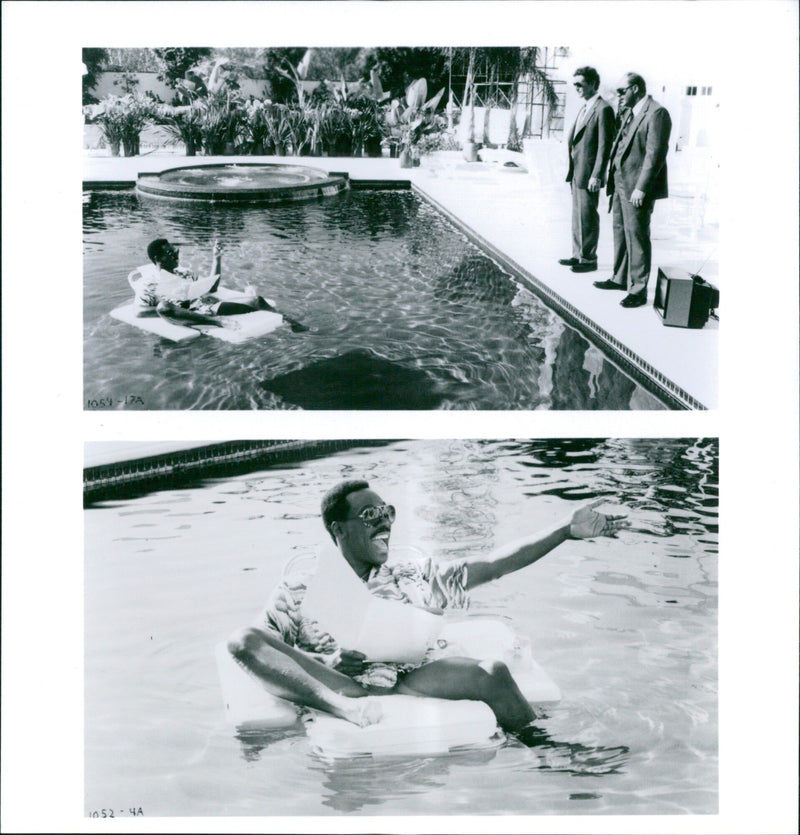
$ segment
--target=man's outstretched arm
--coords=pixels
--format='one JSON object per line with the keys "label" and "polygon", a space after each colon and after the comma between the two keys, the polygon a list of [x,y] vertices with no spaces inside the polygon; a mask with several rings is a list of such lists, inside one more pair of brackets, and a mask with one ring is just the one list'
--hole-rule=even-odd
{"label": "man's outstretched arm", "polygon": [[523,537],[501,546],[485,556],[476,557],[468,561],[467,588],[472,588],[504,576],[534,563],[568,539],[585,539],[600,536],[614,536],[619,529],[629,526],[625,514],[614,515],[599,513],[593,509],[608,500],[601,498],[579,508],[569,517],[534,534]]}

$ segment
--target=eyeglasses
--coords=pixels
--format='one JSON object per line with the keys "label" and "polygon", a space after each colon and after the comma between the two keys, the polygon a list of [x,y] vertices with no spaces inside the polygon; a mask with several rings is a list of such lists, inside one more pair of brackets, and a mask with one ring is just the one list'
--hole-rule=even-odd
{"label": "eyeglasses", "polygon": [[620,96],[624,95],[632,86],[635,86],[633,84],[629,84],[628,86],[623,89],[617,88],[616,93]]}
{"label": "eyeglasses", "polygon": [[584,83],[580,82],[573,82],[573,86],[576,88],[582,88],[585,86]]}
{"label": "eyeglasses", "polygon": [[394,506],[385,504],[376,506],[367,506],[357,513],[355,518],[359,518],[366,528],[373,528],[380,524],[384,519],[388,520],[391,525],[396,519],[396,510]]}

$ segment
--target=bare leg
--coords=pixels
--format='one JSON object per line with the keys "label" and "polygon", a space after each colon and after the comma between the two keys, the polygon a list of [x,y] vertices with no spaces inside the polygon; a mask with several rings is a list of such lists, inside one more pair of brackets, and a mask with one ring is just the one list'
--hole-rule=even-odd
{"label": "bare leg", "polygon": [[395,688],[395,693],[449,699],[469,699],[483,701],[493,710],[500,726],[506,731],[515,732],[534,720],[535,714],[503,662],[495,661],[480,661],[468,658],[448,658],[432,662],[407,674]]}
{"label": "bare leg", "polygon": [[223,324],[214,317],[202,314],[183,308],[178,305],[165,301],[161,301],[156,308],[159,315],[168,320],[176,321],[180,324],[185,322],[199,324],[204,324],[223,328]]}
{"label": "bare leg", "polygon": [[257,310],[272,312],[282,315],[284,320],[290,327],[293,332],[307,332],[310,328],[278,311],[275,307],[262,297],[254,293],[253,295],[240,298],[236,302],[222,301],[217,308],[218,315],[231,315],[247,313]]}
{"label": "bare leg", "polygon": [[227,301],[222,301],[217,308],[218,315],[232,315],[250,313],[263,308],[259,307],[258,297],[254,299],[246,298],[235,302]]}
{"label": "bare leg", "polygon": [[248,628],[234,635],[228,642],[228,648],[234,658],[274,695],[300,705],[324,711],[359,725],[368,725],[380,721],[380,707],[371,699],[364,699],[369,693],[351,678],[329,667],[286,644],[278,637],[265,630]]}

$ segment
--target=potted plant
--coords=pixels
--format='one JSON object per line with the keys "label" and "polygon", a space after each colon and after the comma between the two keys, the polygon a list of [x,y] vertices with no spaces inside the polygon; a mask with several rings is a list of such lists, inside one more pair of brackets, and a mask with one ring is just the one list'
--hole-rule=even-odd
{"label": "potted plant", "polygon": [[154,110],[151,100],[140,93],[129,93],[121,97],[108,95],[95,109],[95,118],[110,147],[112,156],[118,156],[121,144],[126,157],[139,154],[139,136],[141,131],[152,119]]}
{"label": "potted plant", "polygon": [[233,154],[235,150],[235,144],[241,138],[244,122],[244,115],[242,110],[228,91],[215,91],[196,105],[199,109],[200,115],[200,126],[203,147],[205,155],[214,155]]}
{"label": "potted plant", "polygon": [[386,121],[392,137],[396,140],[399,150],[400,168],[413,167],[414,150],[416,145],[423,136],[441,128],[441,121],[435,117],[434,112],[444,93],[444,87],[431,99],[426,102],[427,86],[425,79],[417,79],[406,89],[405,106],[398,100],[393,101],[386,114]]}
{"label": "potted plant", "polygon": [[267,123],[267,117],[265,107],[262,102],[256,102],[247,109],[245,116],[243,127],[245,136],[249,145],[249,151],[251,155],[263,155],[268,142],[269,133]]}
{"label": "potted plant", "polygon": [[293,155],[299,156],[304,154],[311,143],[311,136],[313,129],[310,121],[307,117],[305,108],[286,106],[283,112],[284,126],[287,149]]}
{"label": "potted plant", "polygon": [[202,147],[203,136],[202,131],[202,113],[200,108],[194,105],[171,107],[173,106],[165,105],[160,108],[159,114],[161,124],[167,134],[177,142],[185,142],[186,156],[195,156],[198,148]]}
{"label": "potted plant", "polygon": [[123,131],[121,110],[115,105],[117,97],[110,97],[96,105],[91,105],[86,108],[87,114],[98,126],[103,137],[109,148],[111,156],[119,157]]}
{"label": "potted plant", "polygon": [[285,105],[277,104],[268,105],[266,110],[267,116],[266,122],[268,135],[273,151],[276,155],[283,156],[286,152],[286,147],[290,139],[290,132],[286,112],[289,108]]}
{"label": "potted plant", "polygon": [[352,120],[354,152],[362,151],[364,155],[371,157],[378,157],[382,155],[383,124],[379,108],[373,100],[366,98],[359,98],[354,101],[354,111]]}

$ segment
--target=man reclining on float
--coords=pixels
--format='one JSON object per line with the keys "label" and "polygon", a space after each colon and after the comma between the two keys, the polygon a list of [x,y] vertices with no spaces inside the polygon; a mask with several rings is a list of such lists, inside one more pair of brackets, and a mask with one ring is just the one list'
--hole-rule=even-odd
{"label": "man reclining on float", "polygon": [[[279,313],[273,305],[250,288],[234,300],[222,299],[215,295],[221,281],[221,247],[217,241],[213,244],[211,273],[207,276],[199,277],[187,269],[179,266],[179,249],[164,238],[158,238],[148,245],[147,254],[152,263],[138,268],[129,274],[128,280],[135,294],[135,303],[139,308],[138,317],[157,314],[170,321],[189,324],[200,324],[222,327],[229,325],[218,318],[262,310]],[[294,331],[307,330],[305,326],[284,316]]]}
{"label": "man reclining on float", "polygon": [[[533,730],[534,712],[503,662],[465,657],[446,657],[415,664],[369,663],[363,654],[344,647],[303,610],[319,587],[311,579],[307,597],[307,584],[284,579],[275,589],[263,615],[263,625],[243,629],[230,638],[227,646],[233,657],[274,695],[303,706],[321,710],[362,726],[381,721],[380,702],[364,697],[394,694],[483,701],[492,709],[500,726],[525,741],[525,726]],[[390,534],[396,510],[381,499],[365,481],[343,481],[328,492],[322,500],[322,520],[338,551],[333,559],[340,568],[346,564],[373,596],[396,600],[441,616],[442,610],[468,606],[469,590],[532,564],[567,540],[611,536],[628,524],[624,515],[607,515],[593,510],[605,500],[601,498],[576,510],[571,516],[547,529],[512,542],[486,555],[440,564],[429,561],[388,564]],[[337,595],[337,588],[322,589],[330,606],[347,606]],[[342,581],[350,579],[349,570],[343,568]]]}

